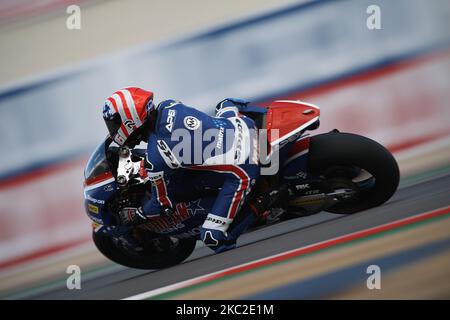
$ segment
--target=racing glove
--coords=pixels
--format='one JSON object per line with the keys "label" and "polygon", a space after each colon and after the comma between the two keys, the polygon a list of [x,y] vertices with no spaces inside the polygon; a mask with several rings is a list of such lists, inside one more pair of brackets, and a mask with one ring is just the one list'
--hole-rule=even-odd
{"label": "racing glove", "polygon": [[234,98],[226,98],[218,103],[215,108],[216,114],[220,113],[224,108],[229,107],[235,107],[240,111],[244,110],[249,103],[250,102],[242,99]]}
{"label": "racing glove", "polygon": [[146,222],[148,218],[144,215],[141,207],[137,208],[129,207],[124,207],[118,214],[119,220],[119,224],[125,226],[132,226],[141,224]]}
{"label": "racing glove", "polygon": [[174,214],[175,212],[175,210],[173,208],[169,207],[161,207],[160,214],[162,216],[169,216]]}

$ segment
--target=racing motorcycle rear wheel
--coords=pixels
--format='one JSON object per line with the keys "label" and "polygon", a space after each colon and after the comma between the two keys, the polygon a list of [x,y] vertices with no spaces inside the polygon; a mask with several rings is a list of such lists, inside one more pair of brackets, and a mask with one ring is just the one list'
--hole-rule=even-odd
{"label": "racing motorcycle rear wheel", "polygon": [[97,234],[93,232],[92,237],[96,246],[101,253],[109,259],[117,263],[128,267],[140,269],[161,269],[176,265],[187,259],[194,250],[196,243],[196,239],[181,239],[161,238],[158,247],[153,244],[145,245],[143,252],[132,252],[119,245],[113,238],[107,235]]}
{"label": "racing motorcycle rear wheel", "polygon": [[366,137],[350,133],[331,132],[311,137],[309,151],[308,168],[311,174],[324,178],[330,189],[347,188],[354,188],[355,195],[326,209],[327,212],[346,214],[354,213],[380,205],[390,199],[398,187],[400,174],[397,162],[390,152],[380,144]]}

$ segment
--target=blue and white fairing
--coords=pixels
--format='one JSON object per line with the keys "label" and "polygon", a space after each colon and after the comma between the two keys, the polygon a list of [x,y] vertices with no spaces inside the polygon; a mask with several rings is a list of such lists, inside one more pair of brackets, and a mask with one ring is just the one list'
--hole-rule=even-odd
{"label": "blue and white fairing", "polygon": [[[119,190],[119,186],[114,177],[112,165],[108,158],[107,153],[110,147],[111,139],[106,138],[95,150],[88,161],[84,174],[85,178],[84,189],[84,203],[86,212],[89,218],[94,222],[93,226],[95,231],[106,232],[114,232],[115,220],[108,204],[116,195]],[[204,198],[193,201],[181,202],[176,205],[176,213],[171,217],[152,218],[150,223],[139,227],[150,230],[155,233],[174,236],[187,237],[196,236],[199,230],[194,230],[202,224],[214,201],[214,198]],[[199,176],[200,180],[194,181],[191,176],[186,178],[185,171],[181,170],[171,177],[169,184],[169,188],[175,193],[185,193],[194,186],[189,183],[198,184],[205,181]],[[134,149],[133,153],[142,156],[145,154],[145,149]],[[214,178],[214,184],[217,184],[218,179]]]}
{"label": "blue and white fairing", "polygon": [[111,138],[106,138],[95,150],[91,156],[85,168],[84,176],[85,180],[84,185],[84,203],[86,212],[88,216],[94,223],[107,226],[112,224],[112,216],[105,204],[113,197],[118,189],[118,185],[113,175],[111,166],[107,158],[106,151],[111,143]]}

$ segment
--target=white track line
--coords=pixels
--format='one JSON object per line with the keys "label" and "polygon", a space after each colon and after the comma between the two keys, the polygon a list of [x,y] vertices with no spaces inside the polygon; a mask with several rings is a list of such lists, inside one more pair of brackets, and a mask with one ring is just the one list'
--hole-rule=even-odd
{"label": "white track line", "polygon": [[438,212],[445,212],[446,215],[450,210],[450,206],[448,206],[423,213],[396,220],[377,226],[365,229],[316,243],[299,248],[287,251],[274,255],[249,262],[228,268],[215,272],[180,282],[156,289],[151,290],[122,299],[125,300],[139,300],[146,299],[170,292],[175,290],[184,288],[213,279],[217,279],[221,274],[224,275],[237,272],[244,267],[257,266],[264,262],[269,262],[276,258],[286,256],[288,259],[292,253],[304,251],[316,247],[318,248],[326,244],[339,243],[345,242],[345,240],[355,238],[359,236],[363,238],[367,234],[371,232],[382,232],[387,227],[391,227],[396,228],[415,221],[416,220],[422,218],[433,217]]}

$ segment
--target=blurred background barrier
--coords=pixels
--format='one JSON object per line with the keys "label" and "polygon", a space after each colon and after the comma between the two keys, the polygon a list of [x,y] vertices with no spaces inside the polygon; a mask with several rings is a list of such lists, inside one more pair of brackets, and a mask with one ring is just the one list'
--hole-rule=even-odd
{"label": "blurred background barrier", "polygon": [[[2,26],[1,41],[2,62],[3,86],[0,90],[0,225],[0,268],[25,258],[87,241],[90,235],[89,220],[85,217],[82,201],[82,169],[91,151],[106,133],[101,117],[101,109],[105,98],[117,89],[128,86],[140,86],[154,91],[157,101],[173,97],[211,114],[216,102],[226,97],[242,97],[263,104],[279,98],[306,100],[322,107],[321,132],[336,128],[369,136],[389,147],[401,159],[423,156],[419,151],[407,154],[413,148],[434,143],[435,149],[427,149],[424,165],[437,166],[450,161],[441,151],[448,150],[450,109],[448,103],[450,99],[450,3],[445,0],[426,1],[422,0],[373,1],[357,0],[286,1],[275,5],[275,1],[250,1],[246,6],[210,4],[200,0],[192,7],[161,4],[148,1],[127,1],[130,12],[123,11],[124,2],[81,1],[81,31],[65,30],[65,14],[55,14],[54,23],[60,23],[57,31],[48,26],[50,18],[35,22],[36,28],[45,24],[47,34],[36,37],[35,31],[23,32],[24,26]],[[115,38],[102,40],[100,29],[113,28],[118,18],[129,20],[146,19],[145,23],[117,32]],[[58,44],[46,52],[38,49],[39,58],[22,60],[24,66],[16,66],[13,61],[27,55],[33,58],[33,48],[40,36],[52,39],[53,32]],[[381,30],[368,30],[366,23],[368,6],[375,3],[381,8]],[[93,48],[82,50],[81,59],[65,52],[77,49],[70,46],[71,36],[75,43]],[[26,52],[19,50],[22,45],[11,40],[15,33],[30,37]],[[154,36],[136,36],[139,27],[152,29]],[[401,166],[404,176],[420,169],[413,165]],[[76,32],[91,33],[93,41],[77,39]],[[41,75],[52,68],[64,66],[66,69]],[[198,24],[184,25],[182,19],[194,21],[198,18]],[[207,9],[216,6],[206,21]],[[132,46],[129,50],[111,53]],[[4,16],[0,6],[0,17]]]}

